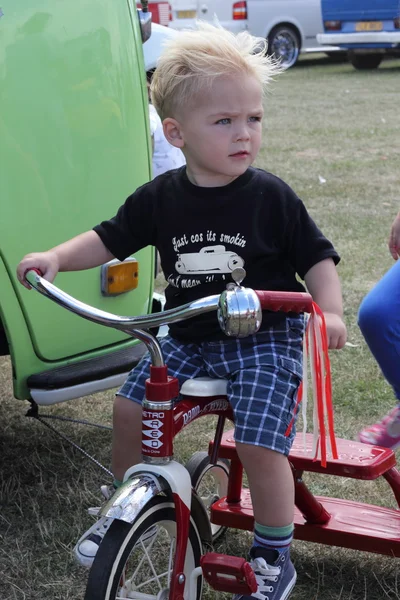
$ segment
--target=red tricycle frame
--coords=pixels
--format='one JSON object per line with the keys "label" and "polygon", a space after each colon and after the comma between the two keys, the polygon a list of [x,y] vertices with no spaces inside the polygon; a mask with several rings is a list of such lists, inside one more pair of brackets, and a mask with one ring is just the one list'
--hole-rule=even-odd
{"label": "red tricycle frame", "polygon": [[[297,434],[289,458],[292,467],[295,484],[295,538],[335,546],[400,557],[400,510],[376,506],[342,499],[314,496],[303,481],[303,473],[307,471],[362,480],[373,480],[383,476],[392,490],[396,501],[400,507],[400,474],[396,467],[396,459],[392,450],[337,438],[339,458],[335,460],[328,459],[326,467],[322,467],[320,461],[314,459],[311,434],[305,434],[306,448],[302,434]],[[219,417],[214,440],[208,445],[212,464],[218,458],[229,459],[230,465],[227,496],[219,499],[211,506],[210,517],[212,523],[226,527],[253,531],[254,521],[249,489],[242,489],[243,468],[236,452],[233,429],[222,433],[225,419],[234,420],[226,394],[205,397],[184,395],[185,383],[182,390],[182,399],[174,406],[172,438],[193,421],[206,415],[215,415]],[[179,579],[179,557],[177,557],[174,580]],[[219,556],[218,569],[223,569],[223,562]],[[218,579],[218,572],[214,571],[214,584]],[[196,384],[195,379],[190,381],[193,391]],[[203,379],[200,384],[203,389],[206,383]],[[213,386],[213,379],[208,383]]]}
{"label": "red tricycle frame", "polygon": [[[149,348],[153,364],[150,371],[142,413],[142,463],[127,470],[124,478],[125,484],[103,508],[100,514],[121,520],[126,528],[126,537],[149,503],[160,493],[173,499],[176,524],[176,545],[169,586],[153,596],[156,600],[192,600],[187,582],[190,577],[190,586],[201,575],[217,590],[251,594],[257,587],[253,571],[245,560],[209,552],[200,557],[199,564],[191,573],[184,573],[190,527],[194,517],[192,510],[198,501],[193,493],[189,472],[173,459],[173,438],[192,422],[205,415],[218,415],[218,421],[214,438],[209,445],[210,465],[222,459],[230,463],[226,495],[215,500],[209,508],[209,520],[216,525],[252,531],[254,524],[253,514],[249,490],[242,487],[243,468],[236,452],[233,430],[224,431],[225,419],[234,419],[226,394],[226,381],[203,378],[186,381],[180,390],[177,379],[168,376],[158,341],[146,328],[218,309],[218,319],[229,335],[243,337],[259,326],[261,309],[306,312],[311,308],[311,296],[302,293],[258,292],[239,287],[231,287],[219,297],[211,297],[150,317],[117,317],[80,303],[43,279],[32,271],[25,277],[33,287],[59,304],[90,320],[125,331],[145,342]],[[325,466],[315,458],[311,436],[297,434],[289,457],[295,484],[295,537],[299,539],[400,557],[400,476],[392,450],[341,439],[336,440],[338,458],[327,458]],[[306,471],[361,480],[372,480],[382,476],[390,486],[397,504],[396,508],[381,507],[343,499],[314,496],[302,479]],[[89,578],[88,589],[96,590],[102,569],[95,569],[97,558],[107,545],[107,533],[96,557]],[[111,583],[105,582],[105,594],[86,592],[85,600],[110,598]],[[211,541],[211,529],[204,531],[204,513],[201,517],[204,535]]]}

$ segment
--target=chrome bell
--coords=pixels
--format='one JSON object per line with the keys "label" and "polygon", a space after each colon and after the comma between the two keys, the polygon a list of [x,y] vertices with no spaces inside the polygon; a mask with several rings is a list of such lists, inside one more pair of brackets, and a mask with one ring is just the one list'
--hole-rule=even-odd
{"label": "chrome bell", "polygon": [[262,311],[259,299],[255,292],[249,288],[245,288],[240,285],[246,274],[244,268],[237,268],[231,273],[235,283],[228,284],[227,289],[220,295],[218,310],[218,321],[223,332],[228,336],[242,338],[252,335],[258,331],[261,325],[262,317]]}

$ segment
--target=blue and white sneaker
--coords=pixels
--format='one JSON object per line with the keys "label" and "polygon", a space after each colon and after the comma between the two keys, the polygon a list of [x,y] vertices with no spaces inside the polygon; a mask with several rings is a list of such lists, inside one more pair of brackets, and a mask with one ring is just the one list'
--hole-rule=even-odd
{"label": "blue and white sneaker", "polygon": [[[81,537],[75,546],[73,551],[75,559],[78,564],[87,568],[91,568],[100,545],[113,520],[112,518],[105,517],[101,517],[98,521],[91,526]],[[146,547],[150,546],[157,535],[158,527],[154,525],[144,532],[141,538],[136,542],[135,547],[143,545]],[[101,490],[102,494],[107,501],[115,491],[114,486],[101,486]],[[100,509],[97,507],[89,511],[96,516]]]}
{"label": "blue and white sneaker", "polygon": [[250,596],[236,595],[232,600],[286,600],[290,595],[296,582],[297,576],[296,571],[290,557],[290,553],[289,549],[279,555],[275,562],[268,564],[264,556],[271,553],[260,547],[253,547],[250,551],[250,562],[255,574],[258,587],[257,591]]}
{"label": "blue and white sneaker", "polygon": [[112,522],[112,518],[102,517],[85,532],[74,547],[74,555],[77,562],[82,566],[89,568],[91,567],[99,547],[108,529]]}

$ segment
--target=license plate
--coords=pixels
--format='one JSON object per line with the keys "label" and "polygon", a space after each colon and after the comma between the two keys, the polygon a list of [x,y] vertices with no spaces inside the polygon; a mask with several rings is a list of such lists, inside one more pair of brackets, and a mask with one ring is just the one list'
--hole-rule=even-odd
{"label": "license plate", "polygon": [[177,12],[177,18],[182,19],[190,19],[195,18],[197,17],[197,13],[196,10],[180,10],[178,11]]}
{"label": "license plate", "polygon": [[363,31],[382,31],[383,29],[383,23],[380,21],[365,21],[361,22],[357,22],[356,25],[356,31],[360,32]]}

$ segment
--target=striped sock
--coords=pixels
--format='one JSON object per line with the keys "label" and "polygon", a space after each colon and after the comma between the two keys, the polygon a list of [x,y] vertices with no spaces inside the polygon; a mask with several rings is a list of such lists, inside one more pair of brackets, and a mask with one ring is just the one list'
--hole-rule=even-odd
{"label": "striped sock", "polygon": [[293,538],[294,524],[292,523],[289,525],[281,527],[271,527],[262,525],[255,523],[253,548],[263,548],[266,552],[266,561],[271,560],[271,562],[275,562],[279,555],[284,552],[289,548]]}

